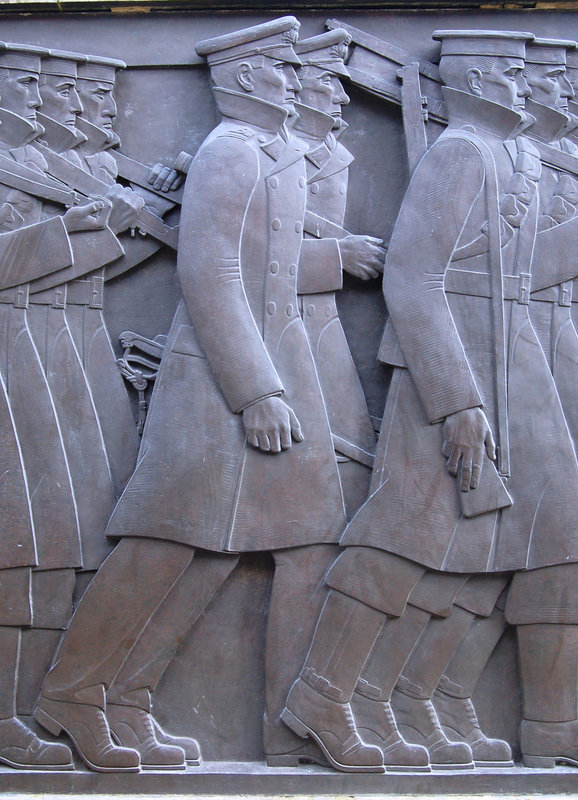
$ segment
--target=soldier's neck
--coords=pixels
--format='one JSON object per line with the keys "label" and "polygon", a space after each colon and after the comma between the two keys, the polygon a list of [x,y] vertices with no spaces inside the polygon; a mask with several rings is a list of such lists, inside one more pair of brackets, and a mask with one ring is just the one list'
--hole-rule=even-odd
{"label": "soldier's neck", "polygon": [[61,154],[73,149],[85,141],[86,137],[79,131],[76,128],[72,129],[39,112],[38,119],[45,131],[42,137],[48,146],[57,153]]}
{"label": "soldier's neck", "polygon": [[7,149],[19,147],[29,143],[34,140],[42,129],[33,122],[22,117],[6,109],[0,108],[0,144],[3,148]]}
{"label": "soldier's neck", "polygon": [[218,109],[223,117],[231,118],[273,133],[277,133],[281,131],[288,115],[286,110],[280,106],[272,104],[248,94],[244,94],[221,88],[214,88],[213,92]]}
{"label": "soldier's neck", "polygon": [[570,120],[567,114],[563,112],[540,103],[536,102],[529,98],[527,101],[527,110],[535,120],[526,132],[526,136],[548,143],[555,142],[567,134],[569,127]]}
{"label": "soldier's neck", "polygon": [[448,108],[449,128],[457,128],[467,126],[474,128],[479,135],[489,135],[504,141],[511,138],[520,128],[525,119],[525,115],[514,110],[469,93],[443,86],[442,92]]}
{"label": "soldier's neck", "polygon": [[100,152],[108,150],[120,144],[120,137],[111,129],[104,129],[79,116],[76,125],[77,130],[86,137],[86,140],[79,145],[79,149],[88,154],[93,155]]}

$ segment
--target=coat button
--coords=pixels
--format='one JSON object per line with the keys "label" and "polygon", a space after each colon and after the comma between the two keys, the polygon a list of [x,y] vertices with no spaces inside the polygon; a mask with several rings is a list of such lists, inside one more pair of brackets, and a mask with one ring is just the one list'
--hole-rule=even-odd
{"label": "coat button", "polygon": [[277,218],[276,218],[272,220],[271,226],[274,231],[279,231],[281,228],[281,221]]}
{"label": "coat button", "polygon": [[293,308],[292,304],[288,304],[286,307],[286,313],[288,317],[291,317],[293,313]]}
{"label": "coat button", "polygon": [[332,308],[331,306],[327,306],[325,310],[325,315],[328,319],[329,318],[332,316]]}
{"label": "coat button", "polygon": [[346,188],[345,184],[341,184],[339,187],[339,192],[342,196],[343,195],[346,193]]}
{"label": "coat button", "polygon": [[273,302],[269,302],[267,305],[266,310],[269,315],[274,315],[276,310],[276,304]]}
{"label": "coat button", "polygon": [[279,263],[273,260],[270,264],[270,272],[273,274],[277,274],[279,270]]}
{"label": "coat button", "polygon": [[299,220],[295,225],[295,229],[296,233],[301,234],[303,230],[303,226],[301,222]]}
{"label": "coat button", "polygon": [[302,188],[304,188],[306,184],[305,178],[302,175],[299,179],[299,186]]}
{"label": "coat button", "polygon": [[291,264],[289,268],[289,273],[292,277],[293,276],[296,274],[296,266],[295,264]]}
{"label": "coat button", "polygon": [[274,176],[270,178],[269,184],[272,189],[276,189],[279,185],[279,181],[277,177],[275,176]]}
{"label": "coat button", "polygon": [[267,138],[267,137],[263,135],[259,135],[261,136],[258,136],[258,142],[262,144],[266,142]]}
{"label": "coat button", "polygon": [[313,194],[317,194],[319,190],[319,184],[315,182],[311,184],[310,189],[311,193]]}
{"label": "coat button", "polygon": [[316,310],[314,305],[312,304],[311,304],[307,306],[307,315],[310,317],[314,315]]}

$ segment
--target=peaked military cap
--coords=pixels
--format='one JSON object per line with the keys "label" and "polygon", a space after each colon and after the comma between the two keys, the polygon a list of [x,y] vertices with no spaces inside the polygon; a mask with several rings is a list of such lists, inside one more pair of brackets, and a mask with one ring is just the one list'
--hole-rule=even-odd
{"label": "peaked military cap", "polygon": [[89,55],[86,62],[78,64],[78,77],[84,80],[103,81],[103,82],[114,83],[117,69],[126,69],[126,63],[121,60]]}
{"label": "peaked military cap", "polygon": [[202,41],[196,44],[197,55],[206,57],[209,65],[214,65],[236,60],[254,55],[262,55],[299,66],[301,62],[292,47],[297,41],[300,24],[294,16],[286,16],[268,22]]}
{"label": "peaked military cap", "polygon": [[568,68],[573,69],[578,69],[578,45],[576,42],[572,42],[573,46],[566,49],[566,63]]}
{"label": "peaked military cap", "polygon": [[479,55],[491,57],[495,56],[525,58],[525,44],[534,39],[533,34],[528,32],[514,31],[476,30],[437,30],[432,35],[434,39],[441,41],[441,57],[452,55]]}
{"label": "peaked military cap", "polygon": [[567,51],[576,48],[576,43],[569,40],[542,38],[535,38],[528,46],[526,52],[526,61],[533,64],[556,65],[566,64],[567,56]]}
{"label": "peaked military cap", "polygon": [[335,29],[300,41],[296,44],[295,49],[304,66],[315,66],[333,73],[349,78],[349,73],[344,63],[348,53],[348,46],[351,41],[351,35],[343,29],[337,28]]}
{"label": "peaked military cap", "polygon": [[48,56],[43,59],[41,73],[47,75],[53,75],[73,78],[77,78],[77,68],[78,64],[86,62],[87,56],[83,54],[68,51],[56,50],[51,49]]}
{"label": "peaked military cap", "polygon": [[25,44],[0,42],[0,68],[17,69],[22,71],[39,73],[41,68],[41,59],[49,55],[49,50],[42,48]]}

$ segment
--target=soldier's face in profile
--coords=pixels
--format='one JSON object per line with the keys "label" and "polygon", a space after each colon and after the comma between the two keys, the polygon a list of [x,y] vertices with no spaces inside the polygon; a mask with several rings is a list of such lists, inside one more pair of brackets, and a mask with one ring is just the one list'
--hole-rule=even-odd
{"label": "soldier's face in profile", "polygon": [[13,69],[6,69],[4,78],[0,84],[0,106],[32,122],[36,121],[36,112],[41,103],[38,85],[38,75],[33,72],[24,71]]}
{"label": "soldier's face in profile", "polygon": [[117,113],[117,109],[113,94],[114,85],[110,82],[89,80],[79,80],[77,84],[77,89],[83,109],[82,114],[84,119],[98,127],[108,130],[112,129]]}
{"label": "soldier's face in profile", "polygon": [[497,57],[491,71],[482,73],[480,81],[481,96],[490,101],[518,111],[524,109],[526,99],[530,94],[530,89],[523,74],[524,62],[521,58],[507,57]]}
{"label": "soldier's face in profile", "polygon": [[266,57],[263,60],[263,66],[252,69],[251,75],[253,86],[253,94],[257,97],[273,104],[281,106],[287,110],[290,116],[296,112],[294,106],[297,93],[301,88],[295,68],[292,64]]}
{"label": "soldier's face in profile", "polygon": [[564,64],[550,65],[531,64],[527,72],[527,80],[531,88],[533,100],[556,110],[564,111],[568,110],[568,100],[574,96],[574,91],[566,75],[566,69]]}
{"label": "soldier's face in profile", "polygon": [[342,107],[350,102],[339,78],[334,74],[315,66],[306,66],[299,72],[299,77],[302,87],[299,93],[299,102],[334,117],[334,128],[339,128],[341,124],[342,112]]}
{"label": "soldier's face in profile", "polygon": [[41,81],[40,92],[44,114],[52,118],[61,124],[74,130],[78,114],[83,110],[76,88],[76,80],[67,76],[45,75]]}

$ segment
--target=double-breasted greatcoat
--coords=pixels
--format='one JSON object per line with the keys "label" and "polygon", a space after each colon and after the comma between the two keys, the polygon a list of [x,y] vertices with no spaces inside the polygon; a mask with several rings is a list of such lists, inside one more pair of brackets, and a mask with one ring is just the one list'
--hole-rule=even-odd
{"label": "double-breasted greatcoat", "polygon": [[[306,197],[305,146],[285,131],[286,111],[253,97],[218,88],[213,91],[223,119],[203,143],[189,171],[183,201],[178,266],[184,298],[173,319],[143,436],[138,465],[111,518],[107,533],[112,536],[144,536],[176,541],[212,550],[231,551],[273,549],[337,541],[345,522],[343,501],[326,410],[306,333],[298,310],[296,287]],[[263,398],[279,395],[293,409],[300,422],[305,440],[276,455],[258,451],[247,444],[242,419],[242,409]]]}
{"label": "double-breasted greatcoat", "polygon": [[[351,523],[341,542],[370,545],[407,557],[433,569],[463,572],[508,571],[576,561],[578,557],[578,504],[575,491],[578,466],[552,375],[528,314],[530,288],[544,288],[568,277],[562,251],[576,240],[576,228],[572,221],[536,235],[540,163],[536,149],[523,138],[510,138],[521,117],[517,113],[466,93],[445,89],[451,124],[419,163],[402,204],[389,249],[384,276],[384,291],[393,327],[383,339],[381,359],[396,366],[386,406],[377,455],[372,495]],[[507,486],[513,504],[501,501],[473,511],[465,504],[485,495],[488,481],[496,472],[486,457],[479,488],[472,491],[462,507],[456,480],[448,473],[442,451],[442,422],[451,413],[482,406],[499,443],[502,463],[510,462]],[[487,243],[488,223],[500,207],[501,299],[495,296],[492,270],[500,267],[491,261]],[[541,265],[540,280],[530,283],[532,258]],[[498,401],[505,400],[507,414],[498,419]],[[502,370],[495,359],[501,345],[505,354]],[[503,316],[501,333],[494,319]]]}

